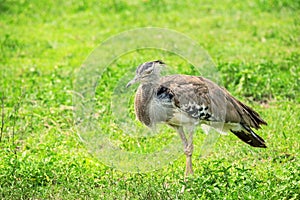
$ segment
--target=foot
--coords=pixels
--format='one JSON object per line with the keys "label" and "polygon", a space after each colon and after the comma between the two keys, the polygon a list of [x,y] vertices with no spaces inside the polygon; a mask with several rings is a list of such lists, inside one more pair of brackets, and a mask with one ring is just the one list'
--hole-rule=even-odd
{"label": "foot", "polygon": [[184,151],[186,155],[186,165],[185,178],[186,180],[186,177],[193,174],[192,161],[193,148],[193,144],[192,143],[188,144],[185,148]]}
{"label": "foot", "polygon": [[186,158],[186,167],[185,176],[185,180],[186,182],[186,178],[191,175],[193,175],[194,171],[193,173],[192,162],[192,155],[187,155]]}

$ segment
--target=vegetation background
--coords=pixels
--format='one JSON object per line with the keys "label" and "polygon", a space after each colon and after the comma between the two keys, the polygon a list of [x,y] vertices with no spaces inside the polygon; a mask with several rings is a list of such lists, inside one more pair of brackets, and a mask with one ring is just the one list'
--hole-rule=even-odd
{"label": "vegetation background", "polygon": [[[244,1],[225,0],[210,1],[134,0],[92,1],[0,0],[0,64],[1,70],[0,105],[0,199],[7,199],[300,199],[300,95],[300,47],[300,1],[288,0],[266,0]],[[241,142],[233,135],[223,136],[218,140],[212,153],[204,159],[194,161],[195,175],[186,182],[183,181],[184,155],[161,169],[147,173],[127,173],[105,166],[90,154],[78,138],[74,126],[72,96],[75,75],[82,63],[92,50],[109,37],[126,30],[146,26],[170,28],[185,34],[200,44],[210,54],[222,76],[223,85],[233,94],[256,109],[269,124],[257,133],[267,140],[268,149],[255,149]],[[104,74],[98,88],[99,94],[108,97],[101,105],[109,104],[112,89],[120,77],[126,73],[127,66],[135,66],[158,55],[171,65],[180,67],[179,72],[189,72],[190,68],[186,62],[175,56],[166,53],[137,51],[122,57],[114,62]],[[142,152],[153,151],[169,139],[168,133],[153,139],[141,138],[131,138],[114,131],[114,136],[122,148],[131,151]],[[203,135],[200,130],[196,135],[195,149],[201,145]],[[109,107],[98,111],[100,116],[110,116]],[[109,131],[110,124],[105,121],[105,125]],[[180,192],[185,184],[185,192]]]}

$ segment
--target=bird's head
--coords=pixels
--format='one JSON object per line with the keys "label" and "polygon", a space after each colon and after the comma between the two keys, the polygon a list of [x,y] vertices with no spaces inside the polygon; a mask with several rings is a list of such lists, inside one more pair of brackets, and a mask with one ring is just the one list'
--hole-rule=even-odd
{"label": "bird's head", "polygon": [[127,88],[133,84],[137,82],[146,83],[154,83],[159,80],[160,74],[160,67],[164,65],[165,63],[159,60],[155,60],[157,61],[146,62],[138,66],[138,67],[136,70],[136,74],[134,78],[126,85]]}

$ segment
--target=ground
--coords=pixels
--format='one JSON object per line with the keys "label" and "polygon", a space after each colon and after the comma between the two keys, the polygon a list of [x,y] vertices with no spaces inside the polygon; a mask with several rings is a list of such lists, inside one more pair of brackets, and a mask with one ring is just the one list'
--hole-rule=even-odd
{"label": "ground", "polygon": [[[243,2],[233,1],[191,1],[184,3],[169,0],[121,1],[52,1],[36,0],[26,1],[0,0],[0,61],[1,73],[0,180],[0,199],[300,199],[300,125],[300,90],[300,47],[300,1],[278,0],[265,1],[261,0]],[[184,182],[183,177],[185,159],[184,154],[161,168],[147,173],[129,173],[107,166],[90,153],[78,137],[73,116],[74,107],[72,99],[74,91],[74,81],[82,63],[97,46],[111,36],[127,30],[146,26],[168,28],[185,34],[205,49],[212,58],[221,77],[220,84],[228,89],[232,94],[258,111],[268,124],[256,132],[266,140],[267,149],[257,149],[244,144],[231,134],[219,138],[210,154],[203,158],[198,157],[205,136],[199,129],[195,136],[194,175]],[[143,62],[160,58],[173,67],[174,72],[193,74],[197,73],[185,60],[171,53],[152,50],[138,50],[122,56],[111,63],[101,78],[96,93],[98,121],[109,136],[124,150],[141,153],[153,152],[169,142],[176,135],[169,129],[164,133],[149,137],[131,137],[118,130],[112,120],[110,104],[114,89],[121,77],[135,66]],[[184,185],[186,191],[180,192]]]}

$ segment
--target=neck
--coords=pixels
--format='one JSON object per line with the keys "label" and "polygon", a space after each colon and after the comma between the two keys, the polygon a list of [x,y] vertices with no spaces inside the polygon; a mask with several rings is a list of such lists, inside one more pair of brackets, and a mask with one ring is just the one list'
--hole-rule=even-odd
{"label": "neck", "polygon": [[152,77],[148,79],[142,81],[141,84],[144,85],[158,86],[159,84],[160,77],[159,76],[156,76]]}
{"label": "neck", "polygon": [[139,120],[146,125],[150,127],[152,126],[152,122],[149,111],[151,101],[153,97],[154,94],[155,96],[155,91],[157,87],[154,82],[144,82],[139,86],[135,99],[135,109],[136,115]]}

